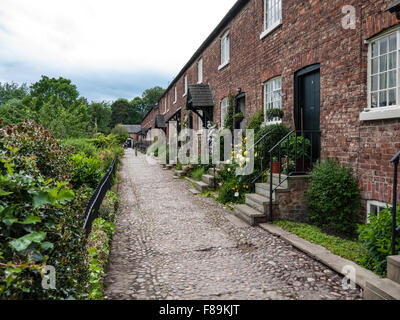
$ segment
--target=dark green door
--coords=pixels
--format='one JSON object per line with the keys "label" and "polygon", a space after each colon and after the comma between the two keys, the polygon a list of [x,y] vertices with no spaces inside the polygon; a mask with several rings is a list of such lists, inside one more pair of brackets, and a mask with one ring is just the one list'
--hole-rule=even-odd
{"label": "dark green door", "polygon": [[319,68],[310,68],[308,73],[306,69],[297,74],[297,82],[298,86],[297,95],[296,129],[304,132],[304,136],[310,140],[312,148],[312,157],[314,162],[320,157],[320,133],[319,135],[320,127],[320,73]]}

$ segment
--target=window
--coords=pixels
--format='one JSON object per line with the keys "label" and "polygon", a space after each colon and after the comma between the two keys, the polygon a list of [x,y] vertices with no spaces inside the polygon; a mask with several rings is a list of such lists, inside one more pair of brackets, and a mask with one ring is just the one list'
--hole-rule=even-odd
{"label": "window", "polygon": [[174,94],[175,98],[174,96],[174,100],[173,104],[175,104],[177,101],[177,87],[175,86],[174,90]]}
{"label": "window", "polygon": [[387,36],[375,41],[370,44],[370,66],[369,70],[370,74],[369,79],[370,83],[369,106],[371,108],[393,106],[398,105],[398,86],[397,82],[398,76],[398,58],[399,48],[398,41],[398,32]]}
{"label": "window", "polygon": [[224,98],[221,102],[221,128],[225,126],[225,122],[228,111],[228,98]]}
{"label": "window", "polygon": [[281,95],[281,77],[277,77],[277,78],[272,79],[265,83],[264,86],[264,110],[265,122],[268,123],[277,123],[282,121],[278,118],[270,119],[267,118],[267,110],[270,109],[276,108],[281,109],[282,102]]}
{"label": "window", "polygon": [[184,92],[183,97],[187,95],[188,89],[188,83],[187,74],[184,78]]}
{"label": "window", "polygon": [[367,201],[367,208],[368,218],[368,222],[370,221],[369,217],[372,213],[373,214],[376,216],[378,216],[381,211],[387,208],[388,204],[381,202],[375,201],[369,200],[371,201]]}
{"label": "window", "polygon": [[368,106],[360,116],[360,120],[373,120],[395,118],[400,118],[400,109],[399,76],[400,76],[399,67],[400,37],[400,30],[386,34],[374,40],[369,43],[368,58]]}
{"label": "window", "polygon": [[200,59],[198,62],[198,83],[202,83],[203,81],[203,59]]}
{"label": "window", "polygon": [[230,58],[230,39],[229,32],[228,32],[224,34],[224,35],[221,39],[221,65],[219,66],[219,70],[221,69],[228,64],[229,64]]}
{"label": "window", "polygon": [[281,24],[282,20],[282,7],[281,0],[264,0],[264,30],[260,37],[261,39],[273,30],[279,25]]}

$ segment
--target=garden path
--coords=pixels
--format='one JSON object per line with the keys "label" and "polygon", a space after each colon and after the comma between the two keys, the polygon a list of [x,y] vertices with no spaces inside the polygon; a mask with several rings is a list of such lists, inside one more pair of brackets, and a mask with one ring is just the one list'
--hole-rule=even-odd
{"label": "garden path", "polygon": [[106,280],[107,288],[105,294],[108,299],[172,299],[217,300],[324,299],[361,299],[360,290],[343,290],[341,276],[276,237],[257,227],[249,227],[233,216],[231,211],[218,204],[211,198],[192,195],[189,190],[191,186],[189,182],[179,179],[174,179],[171,171],[161,169],[159,165],[152,165],[147,162],[145,156],[140,154],[136,157],[133,150],[127,150],[120,172],[119,190],[121,201],[116,223],[117,227],[112,246]]}

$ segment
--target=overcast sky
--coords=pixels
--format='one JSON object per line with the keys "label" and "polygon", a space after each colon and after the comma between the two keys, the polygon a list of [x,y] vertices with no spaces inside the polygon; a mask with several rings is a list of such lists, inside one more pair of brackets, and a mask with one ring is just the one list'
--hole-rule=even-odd
{"label": "overcast sky", "polygon": [[0,82],[34,83],[44,76],[69,78],[77,85],[81,95],[91,100],[113,100],[120,97],[131,99],[136,96],[140,96],[145,89],[159,85],[166,87],[234,4],[236,0],[53,0],[0,0]]}

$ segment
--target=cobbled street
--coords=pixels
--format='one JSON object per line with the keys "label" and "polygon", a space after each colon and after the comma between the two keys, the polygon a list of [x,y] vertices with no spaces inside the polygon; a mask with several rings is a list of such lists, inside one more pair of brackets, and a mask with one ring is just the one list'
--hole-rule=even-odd
{"label": "cobbled street", "polygon": [[361,290],[342,290],[342,277],[259,227],[249,227],[233,216],[232,212],[209,198],[194,195],[188,190],[192,187],[189,182],[179,179],[174,179],[172,171],[164,170],[157,164],[151,166],[144,155],[140,154],[136,157],[133,150],[127,150],[120,172],[119,191],[122,200],[116,222],[117,228],[112,245],[106,282],[108,287],[105,294],[108,299],[183,299],[206,300],[284,300],[301,299],[348,300],[361,299]]}

